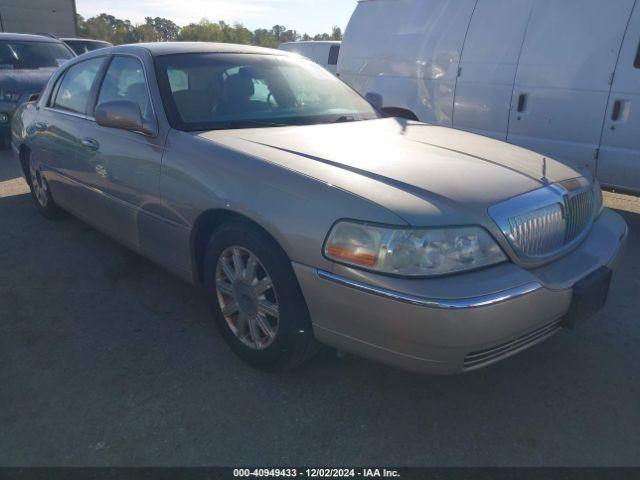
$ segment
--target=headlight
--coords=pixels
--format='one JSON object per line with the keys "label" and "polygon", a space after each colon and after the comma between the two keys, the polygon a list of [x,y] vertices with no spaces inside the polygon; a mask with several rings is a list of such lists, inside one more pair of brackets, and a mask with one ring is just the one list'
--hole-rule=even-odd
{"label": "headlight", "polygon": [[0,101],[5,101],[16,102],[20,99],[21,95],[20,93],[14,92],[9,92],[2,90],[0,90]]}
{"label": "headlight", "polygon": [[334,225],[325,243],[324,254],[328,259],[350,265],[393,275],[422,277],[448,274],[487,266],[505,261],[506,257],[498,245],[486,231],[479,227],[425,228],[417,229],[384,227],[349,221],[340,221]]}

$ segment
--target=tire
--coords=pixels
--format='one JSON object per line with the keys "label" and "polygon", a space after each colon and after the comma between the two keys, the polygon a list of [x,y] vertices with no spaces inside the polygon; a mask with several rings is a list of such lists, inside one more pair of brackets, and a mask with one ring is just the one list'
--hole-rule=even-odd
{"label": "tire", "polygon": [[204,275],[205,289],[215,320],[222,335],[228,345],[243,361],[256,368],[266,371],[279,371],[294,368],[308,359],[318,350],[318,345],[313,336],[309,312],[291,265],[291,261],[277,243],[263,231],[247,221],[235,220],[223,225],[214,232],[208,244],[204,262]]}
{"label": "tire", "polygon": [[26,156],[26,169],[29,187],[38,211],[45,217],[49,219],[59,219],[65,214],[55,202],[51,194],[51,191],[47,182],[32,154],[29,151]]}

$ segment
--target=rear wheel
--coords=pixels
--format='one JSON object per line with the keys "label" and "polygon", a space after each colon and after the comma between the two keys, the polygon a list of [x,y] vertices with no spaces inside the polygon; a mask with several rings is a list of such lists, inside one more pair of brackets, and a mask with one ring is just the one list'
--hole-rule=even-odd
{"label": "rear wheel", "polygon": [[63,211],[57,205],[53,199],[49,186],[41,171],[40,166],[35,159],[33,155],[29,152],[27,157],[29,185],[31,192],[39,212],[44,216],[50,219],[56,219],[63,215]]}
{"label": "rear wheel", "polygon": [[316,343],[313,337],[308,310],[288,258],[275,241],[258,228],[245,221],[234,221],[220,227],[213,235],[209,243],[205,260],[205,283],[216,322],[225,340],[235,353],[252,366],[265,370],[279,370],[292,368],[309,358],[316,350]]}

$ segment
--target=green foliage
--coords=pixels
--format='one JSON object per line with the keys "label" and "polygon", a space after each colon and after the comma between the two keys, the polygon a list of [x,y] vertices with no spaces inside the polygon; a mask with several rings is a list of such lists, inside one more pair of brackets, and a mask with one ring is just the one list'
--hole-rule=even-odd
{"label": "green foliage", "polygon": [[333,27],[332,32],[315,35],[301,34],[282,25],[276,25],[269,29],[257,29],[252,32],[240,23],[230,25],[223,21],[214,22],[204,19],[197,23],[192,23],[181,28],[170,20],[159,17],[146,17],[143,24],[134,25],[128,20],[122,20],[105,13],[86,19],[77,14],[78,33],[83,37],[104,40],[116,44],[143,42],[174,41],[201,41],[246,44],[275,48],[281,43],[303,40],[341,40],[342,34],[340,27]]}
{"label": "green foliage", "polygon": [[159,17],[152,18],[150,17],[145,17],[145,26],[152,28],[156,32],[155,35],[156,41],[172,41],[176,40],[180,32],[180,27],[170,20]]}

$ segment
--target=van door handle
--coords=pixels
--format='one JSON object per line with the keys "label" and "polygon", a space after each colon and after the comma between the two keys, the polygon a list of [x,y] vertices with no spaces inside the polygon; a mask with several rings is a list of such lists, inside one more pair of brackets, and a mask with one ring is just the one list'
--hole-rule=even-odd
{"label": "van door handle", "polygon": [[34,124],[34,128],[38,131],[46,131],[48,127],[48,126],[46,123],[42,122],[35,122]]}
{"label": "van door handle", "polygon": [[88,137],[81,140],[81,144],[86,148],[93,151],[97,151],[99,148],[99,143],[97,140]]}
{"label": "van door handle", "polygon": [[519,96],[517,106],[517,111],[518,113],[522,113],[526,108],[527,104],[527,99],[528,95],[522,92]]}
{"label": "van door handle", "polygon": [[614,103],[612,110],[611,120],[614,121],[618,121],[620,118],[620,116],[622,108],[622,103],[620,100],[616,100]]}

